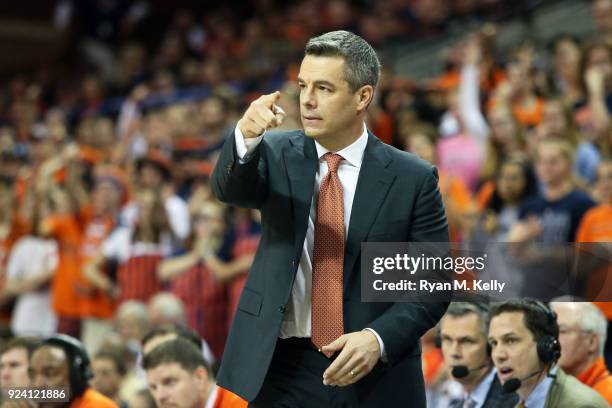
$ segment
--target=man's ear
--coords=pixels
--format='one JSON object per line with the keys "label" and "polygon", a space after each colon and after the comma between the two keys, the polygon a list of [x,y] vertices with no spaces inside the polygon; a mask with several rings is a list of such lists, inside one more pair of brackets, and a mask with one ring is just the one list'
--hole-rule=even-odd
{"label": "man's ear", "polygon": [[589,332],[589,340],[587,346],[589,349],[589,351],[599,354],[600,342],[601,341],[599,337],[596,333],[591,332],[590,334]]}
{"label": "man's ear", "polygon": [[369,85],[365,85],[357,90],[356,95],[358,99],[357,109],[359,113],[366,110],[372,101],[374,94],[374,90],[373,86]]}
{"label": "man's ear", "polygon": [[197,367],[193,373],[193,374],[201,385],[205,385],[208,381],[209,380],[209,376],[208,372],[204,367],[200,366],[198,367]]}

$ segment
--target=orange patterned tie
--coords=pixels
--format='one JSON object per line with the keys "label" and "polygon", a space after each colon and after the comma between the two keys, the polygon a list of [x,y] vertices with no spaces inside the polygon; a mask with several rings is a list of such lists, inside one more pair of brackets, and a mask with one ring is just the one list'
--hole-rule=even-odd
{"label": "orange patterned tie", "polygon": [[[328,165],[328,173],[321,182],[317,208],[317,216],[315,224],[312,278],[312,343],[319,349],[323,346],[329,344],[344,334],[343,313],[343,272],[345,241],[345,233],[343,195],[343,189],[337,173],[338,167],[343,158],[339,154],[328,153],[323,156]],[[326,356],[331,358],[332,352],[326,352]]]}

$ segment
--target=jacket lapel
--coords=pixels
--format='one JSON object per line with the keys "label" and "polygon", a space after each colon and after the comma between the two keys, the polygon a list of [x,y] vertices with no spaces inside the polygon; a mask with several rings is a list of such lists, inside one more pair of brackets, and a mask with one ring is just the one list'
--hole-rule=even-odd
{"label": "jacket lapel", "polygon": [[290,185],[290,195],[292,198],[293,212],[295,231],[295,243],[296,263],[300,258],[308,224],[308,218],[311,206],[318,163],[315,144],[313,140],[307,137],[301,132],[296,136],[290,138],[290,145],[283,152]]}
{"label": "jacket lapel", "polygon": [[384,147],[383,143],[368,131],[368,141],[365,151],[359,175],[352,207],[348,233],[345,250],[344,269],[344,288],[348,286],[354,264],[360,253],[361,242],[364,241],[373,223],[395,177],[387,168],[392,159]]}

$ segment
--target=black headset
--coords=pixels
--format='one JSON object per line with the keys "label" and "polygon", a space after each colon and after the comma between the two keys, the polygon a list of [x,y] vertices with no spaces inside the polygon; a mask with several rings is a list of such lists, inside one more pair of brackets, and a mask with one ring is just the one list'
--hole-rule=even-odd
{"label": "black headset", "polygon": [[537,342],[537,353],[540,361],[546,364],[553,364],[561,357],[561,347],[558,339],[559,335],[559,330],[557,322],[557,314],[542,302],[536,300],[526,299],[525,302],[534,311],[545,314],[547,324],[550,330],[554,334],[550,335],[543,335]]}
{"label": "black headset", "polygon": [[69,363],[70,399],[81,396],[89,386],[89,379],[93,376],[90,365],[90,361],[86,350],[81,342],[73,337],[62,334],[57,334],[42,340],[41,345],[47,345],[59,347],[65,352]]}

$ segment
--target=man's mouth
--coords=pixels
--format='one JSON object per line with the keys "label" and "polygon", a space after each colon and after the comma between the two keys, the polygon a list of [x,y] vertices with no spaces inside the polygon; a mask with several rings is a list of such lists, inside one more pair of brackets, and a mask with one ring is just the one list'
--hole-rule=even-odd
{"label": "man's mouth", "polygon": [[512,368],[508,367],[502,367],[497,370],[500,378],[501,379],[505,380],[513,377],[514,371]]}

